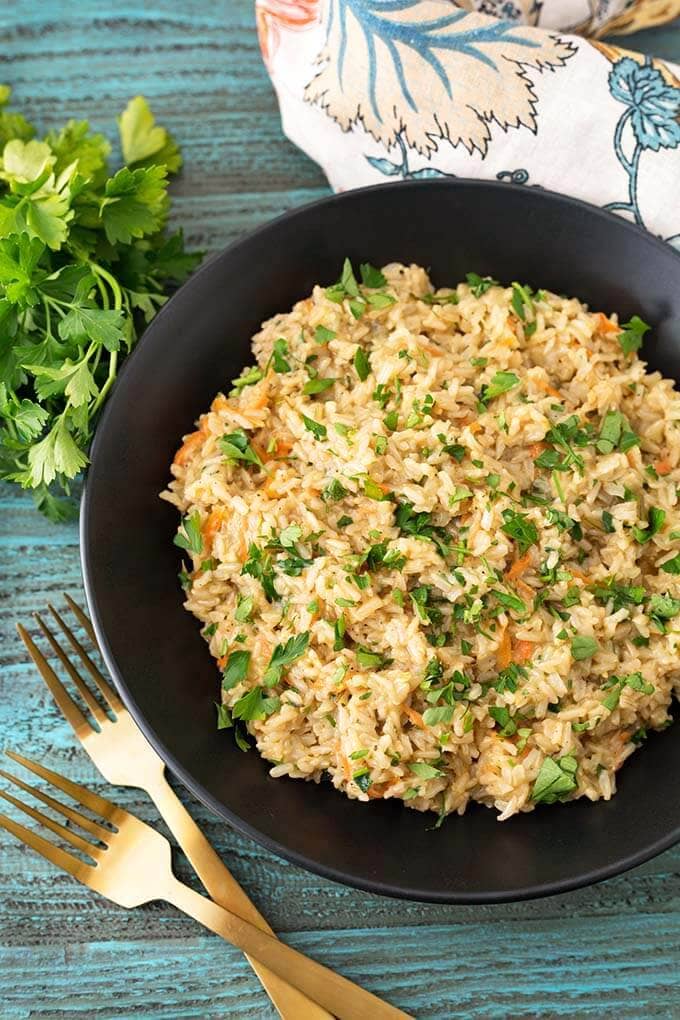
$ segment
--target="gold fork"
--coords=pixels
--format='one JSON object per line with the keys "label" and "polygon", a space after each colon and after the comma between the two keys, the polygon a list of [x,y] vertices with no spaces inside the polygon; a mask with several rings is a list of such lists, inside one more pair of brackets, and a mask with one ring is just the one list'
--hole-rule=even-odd
{"label": "gold fork", "polygon": [[[60,709],[86,751],[105,779],[113,785],[141,788],[149,794],[213,900],[268,933],[274,933],[222,861],[167,782],[164,763],[139,729],[116,692],[104,677],[73,632],[53,606],[49,605],[49,611],[114,715],[115,721],[104,711],[58,640],[39,614],[34,614],[40,628],[97,723],[98,729],[94,728],[72,698],[42,653],[23,626],[18,625],[17,629],[32,659]],[[328,1013],[256,961],[249,961],[274,1005],[284,1020],[330,1020]],[[92,623],[82,609],[68,594],[64,593],[67,604],[96,647],[97,643]]]}
{"label": "gold fork", "polygon": [[88,839],[1,789],[0,795],[94,862],[88,863],[7,816],[0,813],[0,824],[27,845],[86,885],[124,907],[131,908],[159,899],[169,902],[244,952],[263,963],[274,973],[293,984],[311,998],[343,1020],[396,1020],[406,1015],[332,971],[310,959],[178,881],[171,869],[170,845],[162,834],[117,805],[35,762],[13,752],[6,752],[9,757],[67,795],[95,815],[93,819],[3,769],[0,773],[8,780],[66,818],[87,834]]}

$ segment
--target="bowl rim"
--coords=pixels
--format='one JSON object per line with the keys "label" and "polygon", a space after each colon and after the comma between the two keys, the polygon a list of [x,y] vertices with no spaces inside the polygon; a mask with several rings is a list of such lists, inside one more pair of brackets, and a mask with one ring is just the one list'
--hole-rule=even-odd
{"label": "bowl rim", "polygon": [[[324,878],[370,893],[416,902],[461,905],[519,902],[568,892],[601,882],[641,865],[680,842],[680,824],[652,843],[630,854],[615,858],[607,865],[568,877],[512,889],[498,888],[472,892],[424,890],[361,877],[319,862],[267,835],[233,812],[194,778],[159,737],[139,708],[117,664],[100,618],[89,552],[89,521],[93,487],[90,480],[98,448],[98,436],[103,433],[113,412],[114,399],[121,382],[134,367],[138,350],[170,312],[176,296],[208,270],[214,262],[237,251],[239,247],[289,221],[330,203],[341,203],[358,194],[392,191],[397,187],[415,191],[442,187],[474,191],[490,188],[526,195],[527,186],[513,183],[472,178],[457,178],[420,181],[387,182],[330,194],[294,207],[235,238],[227,245],[204,260],[198,269],[177,289],[148,326],[123,364],[98,424],[90,452],[90,464],[83,487],[79,525],[79,547],[84,590],[99,649],[123,701],[139,728],[165,764],[195,798],[240,834],[254,841],[272,853]],[[680,260],[680,251],[645,229],[606,210],[577,198],[542,188],[532,194],[588,213],[635,234],[639,240]]]}

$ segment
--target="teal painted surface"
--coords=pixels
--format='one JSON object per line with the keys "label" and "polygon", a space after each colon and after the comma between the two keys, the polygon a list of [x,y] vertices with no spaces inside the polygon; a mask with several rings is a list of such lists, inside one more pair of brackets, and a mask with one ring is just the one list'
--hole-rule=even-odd
{"label": "teal painted surface", "polygon": [[[186,801],[232,869],[283,938],[419,1017],[680,1017],[680,848],[600,886],[531,903],[481,907],[441,907],[391,901],[339,886],[300,870],[234,834],[187,796]],[[327,193],[320,171],[282,137],[274,99],[255,45],[253,1],[120,3],[0,2],[0,80],[9,80],[23,109],[43,127],[84,116],[111,134],[116,113],[131,95],[144,91],[162,121],[175,132],[185,152],[185,171],[174,187],[176,217],[192,244],[211,251],[286,209]],[[65,1017],[270,1018],[273,1012],[241,955],[163,903],[127,913],[88,891],[2,833],[0,837],[0,1017],[4,1020]],[[35,514],[25,495],[0,487],[0,745],[23,750],[96,789],[105,789],[26,660],[13,626],[64,590],[81,591],[76,528],[56,528]],[[680,62],[680,21],[673,26],[619,41]],[[120,790],[115,798],[155,824],[155,811],[143,794]],[[188,865],[177,855],[177,874],[190,879]]]}

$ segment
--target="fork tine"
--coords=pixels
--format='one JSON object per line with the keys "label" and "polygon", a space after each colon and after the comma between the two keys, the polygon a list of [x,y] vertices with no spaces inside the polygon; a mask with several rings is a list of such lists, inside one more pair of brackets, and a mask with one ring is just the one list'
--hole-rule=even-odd
{"label": "fork tine", "polygon": [[69,642],[80,658],[85,667],[114,712],[120,712],[124,706],[117,694],[102,674],[81,644],[53,606],[48,604],[49,610],[67,638]]}
{"label": "fork tine", "polygon": [[63,596],[72,612],[88,635],[94,646],[97,647],[98,644],[95,633],[94,628],[90,619],[81,607],[68,593],[64,592]]}
{"label": "fork tine", "polygon": [[52,863],[66,871],[81,881],[88,882],[88,878],[85,872],[91,872],[93,868],[67,852],[56,846],[36,833],[0,812],[0,825],[14,835],[22,842],[36,851]]}
{"label": "fork tine", "polygon": [[6,755],[46,781],[66,793],[79,803],[105,819],[110,821],[116,812],[125,812],[110,801],[69,780],[57,773],[15,752],[6,750]]}
{"label": "fork tine", "polygon": [[0,789],[0,797],[11,803],[20,810],[56,834],[76,848],[89,855],[95,860],[103,848],[94,845],[60,823],[50,818],[45,814],[20,800],[4,790]]}
{"label": "fork tine", "polygon": [[45,637],[64,668],[67,672],[90,711],[99,724],[103,724],[108,721],[108,717],[91,692],[59,643],[43,619],[38,613],[34,613],[34,617]]}
{"label": "fork tine", "polygon": [[65,717],[77,734],[83,729],[91,733],[92,729],[90,724],[66,690],[39,649],[22,625],[18,623],[17,630],[32,660],[51,693],[55,701]]}
{"label": "fork tine", "polygon": [[111,831],[69,806],[62,803],[41,790],[32,786],[6,770],[0,768],[0,774],[6,779],[67,818],[105,844],[111,836]]}

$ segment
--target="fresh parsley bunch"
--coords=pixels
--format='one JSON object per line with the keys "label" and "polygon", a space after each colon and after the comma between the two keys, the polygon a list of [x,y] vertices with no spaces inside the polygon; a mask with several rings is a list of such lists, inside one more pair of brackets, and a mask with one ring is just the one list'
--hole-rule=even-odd
{"label": "fresh parsley bunch", "polygon": [[179,150],[171,135],[157,124],[144,97],[133,98],[118,120],[124,166],[112,174],[107,161],[112,147],[103,135],[91,132],[88,122],[70,120],[61,131],[50,131],[43,140],[36,140],[34,127],[19,114],[6,109],[11,89],[0,85],[0,477],[32,490],[37,507],[55,522],[74,516],[78,509],[71,492],[72,482],[88,462],[88,451],[97,417],[114,381],[122,358],[132,349],[141,330],[165,301],[167,287],[182,282],[198,263],[201,255],[185,253],[181,231],[167,236],[165,227],[169,206],[168,177],[182,166]]}

